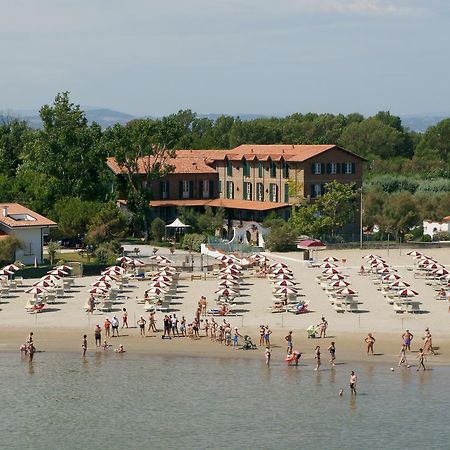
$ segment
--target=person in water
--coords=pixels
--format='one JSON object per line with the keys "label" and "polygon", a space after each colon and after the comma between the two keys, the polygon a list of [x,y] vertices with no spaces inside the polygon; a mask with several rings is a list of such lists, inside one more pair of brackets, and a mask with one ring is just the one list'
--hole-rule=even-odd
{"label": "person in water", "polygon": [[316,366],[314,370],[317,371],[318,371],[321,365],[321,359],[320,346],[316,346],[315,350],[315,354]]}
{"label": "person in water", "polygon": [[336,342],[332,341],[330,347],[329,345],[328,350],[330,354],[330,361],[329,361],[333,367],[335,366],[335,362],[336,356],[335,357],[336,352],[335,343]]}
{"label": "person in water", "polygon": [[424,352],[422,348],[419,349],[419,355],[418,353],[417,357],[419,361],[419,364],[416,370],[419,371],[422,367],[425,372],[426,368],[424,364],[425,356]]}
{"label": "person in water", "polygon": [[87,337],[86,333],[83,337],[82,344],[82,353],[83,357],[86,356],[87,346],[88,346],[87,341]]}
{"label": "person in water", "polygon": [[368,356],[370,352],[373,356],[374,354],[374,344],[376,340],[375,339],[372,333],[368,333],[368,335],[365,339],[365,341],[367,345],[367,354]]}
{"label": "person in water", "polygon": [[123,347],[123,345],[119,345],[119,347],[113,351],[117,352],[115,353],[124,353],[125,351]]}
{"label": "person in water", "polygon": [[357,377],[354,371],[351,371],[349,383],[350,389],[352,394],[356,395],[357,393],[356,391]]}

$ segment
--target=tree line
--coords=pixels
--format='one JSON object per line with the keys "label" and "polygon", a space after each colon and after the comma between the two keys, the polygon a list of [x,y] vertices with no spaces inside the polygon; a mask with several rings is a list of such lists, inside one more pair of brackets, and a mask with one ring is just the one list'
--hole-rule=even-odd
{"label": "tree line", "polygon": [[[151,183],[142,183],[137,176],[136,163],[139,156],[160,155],[160,159],[147,170],[148,181],[171,171],[167,161],[175,149],[228,149],[244,143],[265,144],[281,143],[306,144],[335,143],[366,158],[364,193],[365,198],[364,219],[367,227],[376,223],[387,229],[394,226],[383,221],[398,204],[414,204],[417,212],[408,224],[418,225],[423,218],[436,219],[448,214],[450,209],[450,119],[444,120],[422,133],[417,133],[404,128],[399,117],[383,111],[371,117],[365,117],[360,114],[295,114],[282,118],[262,118],[244,121],[237,117],[221,116],[214,120],[198,116],[188,109],[159,119],[140,119],[105,129],[94,123],[89,124],[84,113],[79,106],[71,102],[68,92],[57,94],[52,104],[43,106],[39,111],[43,126],[39,129],[33,129],[20,119],[3,117],[0,126],[0,199],[4,202],[19,202],[59,222],[59,233],[67,237],[88,234],[92,242],[111,239],[125,233],[145,234],[148,238],[151,228],[147,220]],[[130,167],[131,175],[119,182],[106,165],[107,156],[114,156],[122,163]],[[125,216],[118,213],[115,205],[118,195],[128,195],[131,214]]]}

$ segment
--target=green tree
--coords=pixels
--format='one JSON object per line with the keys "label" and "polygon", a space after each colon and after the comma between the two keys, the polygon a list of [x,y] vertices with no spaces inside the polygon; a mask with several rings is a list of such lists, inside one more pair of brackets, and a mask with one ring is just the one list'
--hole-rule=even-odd
{"label": "green tree", "polygon": [[294,250],[296,247],[296,242],[297,234],[295,230],[290,223],[283,222],[282,224],[271,228],[270,232],[267,237],[266,242],[267,248],[271,251],[277,251],[281,252]]}
{"label": "green tree", "polygon": [[427,159],[427,158],[440,160],[449,163],[450,161],[450,118],[442,121],[435,125],[428,128],[425,132],[417,147],[415,154],[421,158]]}
{"label": "green tree", "polygon": [[15,252],[19,249],[24,248],[24,244],[17,237],[13,235],[9,235],[4,239],[0,240],[0,264],[12,263],[15,258]]}
{"label": "green tree", "polygon": [[109,203],[103,205],[91,220],[86,237],[87,241],[95,245],[99,245],[101,243],[112,241],[116,241],[124,236],[127,225],[127,221],[125,217],[114,203]]}
{"label": "green tree", "polygon": [[60,250],[60,247],[58,243],[54,241],[50,240],[52,241],[49,241],[47,247],[48,255],[50,259],[50,265],[53,266],[55,258],[56,258],[57,251]]}
{"label": "green tree", "polygon": [[165,223],[161,218],[157,217],[152,221],[151,226],[151,232],[154,240],[160,242],[164,236],[165,234],[166,229],[165,227]]}

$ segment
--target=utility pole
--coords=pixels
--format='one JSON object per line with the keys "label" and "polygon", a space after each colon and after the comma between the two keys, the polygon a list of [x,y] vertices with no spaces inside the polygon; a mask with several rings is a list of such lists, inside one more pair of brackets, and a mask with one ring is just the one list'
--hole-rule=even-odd
{"label": "utility pole", "polygon": [[360,192],[360,248],[362,251],[363,247],[363,189],[361,185]]}

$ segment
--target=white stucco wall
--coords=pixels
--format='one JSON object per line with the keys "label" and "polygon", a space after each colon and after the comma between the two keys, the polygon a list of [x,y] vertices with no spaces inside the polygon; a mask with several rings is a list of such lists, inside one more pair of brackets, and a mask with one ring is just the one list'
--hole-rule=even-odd
{"label": "white stucco wall", "polygon": [[14,235],[24,244],[24,248],[16,250],[16,260],[23,262],[25,264],[34,264],[35,258],[40,265],[42,262],[42,251],[41,228],[37,227],[21,228],[12,230],[0,224],[0,229],[10,235]]}
{"label": "white stucco wall", "polygon": [[424,221],[423,224],[423,233],[432,237],[433,237],[435,233],[442,232],[448,232],[449,230],[449,222],[440,222]]}

